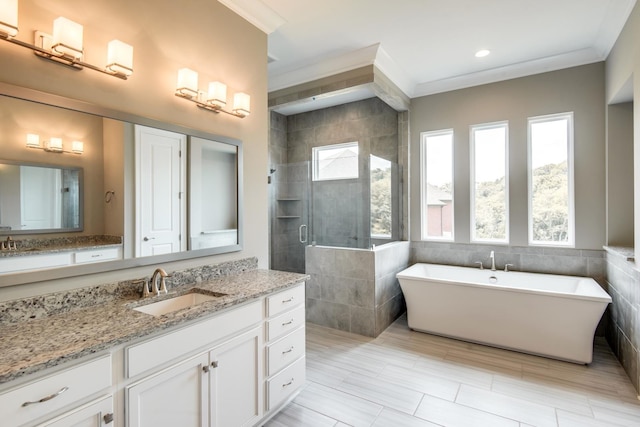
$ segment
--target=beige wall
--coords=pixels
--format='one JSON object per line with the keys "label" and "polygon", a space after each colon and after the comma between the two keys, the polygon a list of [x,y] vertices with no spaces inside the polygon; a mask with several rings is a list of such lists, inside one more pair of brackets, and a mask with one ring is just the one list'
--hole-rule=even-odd
{"label": "beige wall", "polygon": [[[115,37],[134,46],[134,74],[128,81],[124,81],[87,70],[75,71],[37,58],[29,51],[7,43],[0,44],[0,53],[4,67],[0,67],[0,81],[88,102],[96,105],[242,140],[244,145],[244,248],[242,252],[169,264],[166,268],[174,269],[252,256],[258,257],[260,267],[268,267],[267,187],[266,183],[268,122],[267,103],[267,38],[265,34],[215,0],[156,0],[152,2],[145,0],[20,0],[19,38],[31,42],[33,29],[51,32],[53,19],[61,15],[84,24],[85,61],[98,65],[106,63],[106,44]],[[243,91],[251,95],[252,114],[244,119],[201,111],[192,104],[174,96],[177,72],[180,67],[189,67],[199,72],[201,89],[213,79],[226,82],[230,92]],[[0,289],[0,300],[133,277],[151,273],[151,267]]]}
{"label": "beige wall", "polygon": [[453,128],[455,141],[454,155],[455,171],[455,234],[457,243],[468,243],[470,239],[469,125],[509,120],[509,150],[510,246],[524,246],[528,244],[527,229],[527,117],[573,111],[575,134],[575,181],[576,249],[601,249],[605,241],[605,144],[604,63],[589,65],[413,99],[410,112],[410,189],[410,207],[411,241],[419,241],[421,235],[420,224],[419,141],[421,132]]}

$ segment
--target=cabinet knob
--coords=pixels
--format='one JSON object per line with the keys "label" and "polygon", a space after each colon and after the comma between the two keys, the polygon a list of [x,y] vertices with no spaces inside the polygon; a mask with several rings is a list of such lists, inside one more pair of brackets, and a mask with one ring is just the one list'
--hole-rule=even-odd
{"label": "cabinet knob", "polygon": [[109,424],[114,421],[114,417],[113,413],[108,413],[103,416],[104,423],[107,424]]}
{"label": "cabinet knob", "polygon": [[202,368],[204,372],[205,373],[209,373],[210,369],[208,365],[203,366]]}
{"label": "cabinet knob", "polygon": [[219,366],[218,361],[214,361],[211,363],[211,367],[213,368],[217,368]]}

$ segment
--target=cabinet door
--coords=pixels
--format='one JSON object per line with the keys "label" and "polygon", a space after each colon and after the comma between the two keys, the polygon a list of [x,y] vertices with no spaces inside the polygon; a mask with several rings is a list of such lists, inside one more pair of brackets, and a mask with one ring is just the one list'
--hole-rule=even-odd
{"label": "cabinet door", "polygon": [[137,383],[127,387],[127,415],[129,427],[203,427],[208,425],[208,403],[209,399],[208,388],[209,367],[207,354],[202,354],[144,379]]}
{"label": "cabinet door", "polygon": [[96,401],[92,402],[74,410],[66,413],[50,421],[38,425],[38,427],[100,427],[113,426],[113,398],[111,395]]}
{"label": "cabinet door", "polygon": [[259,326],[217,347],[210,352],[211,368],[211,427],[229,427],[252,426],[262,415],[263,387],[262,383],[263,373],[263,340],[262,342],[263,328]]}

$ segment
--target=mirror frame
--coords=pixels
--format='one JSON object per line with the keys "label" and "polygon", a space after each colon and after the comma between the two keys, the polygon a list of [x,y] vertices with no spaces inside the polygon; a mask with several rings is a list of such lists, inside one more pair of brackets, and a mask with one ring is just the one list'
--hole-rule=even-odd
{"label": "mirror frame", "polygon": [[237,244],[212,248],[190,250],[168,254],[101,262],[92,264],[76,265],[64,267],[0,275],[0,287],[10,286],[85,275],[152,265],[161,263],[185,260],[241,251],[243,247],[244,230],[243,223],[243,152],[242,141],[234,138],[217,135],[189,128],[179,125],[167,123],[133,114],[98,106],[90,103],[0,82],[0,95],[4,96],[37,103],[125,122],[147,126],[237,146],[237,204],[238,226]]}
{"label": "mirror frame", "polygon": [[0,230],[0,237],[16,235],[25,236],[43,234],[68,233],[75,232],[82,232],[84,228],[84,172],[82,167],[70,167],[50,164],[31,162],[21,162],[10,160],[0,158],[0,165],[4,164],[8,165],[38,167],[56,169],[61,169],[76,171],[80,180],[79,185],[78,207],[79,217],[79,227],[75,228],[63,228],[37,229],[5,230]]}

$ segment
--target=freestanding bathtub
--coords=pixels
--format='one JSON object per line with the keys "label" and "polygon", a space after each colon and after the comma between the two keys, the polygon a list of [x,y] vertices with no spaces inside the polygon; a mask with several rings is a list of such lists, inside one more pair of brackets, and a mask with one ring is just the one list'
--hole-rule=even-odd
{"label": "freestanding bathtub", "polygon": [[486,269],[460,267],[418,263],[396,274],[407,304],[408,325],[411,329],[488,345],[584,364],[591,363],[595,330],[607,306],[611,301],[610,297],[592,278],[531,273],[493,271]]}

